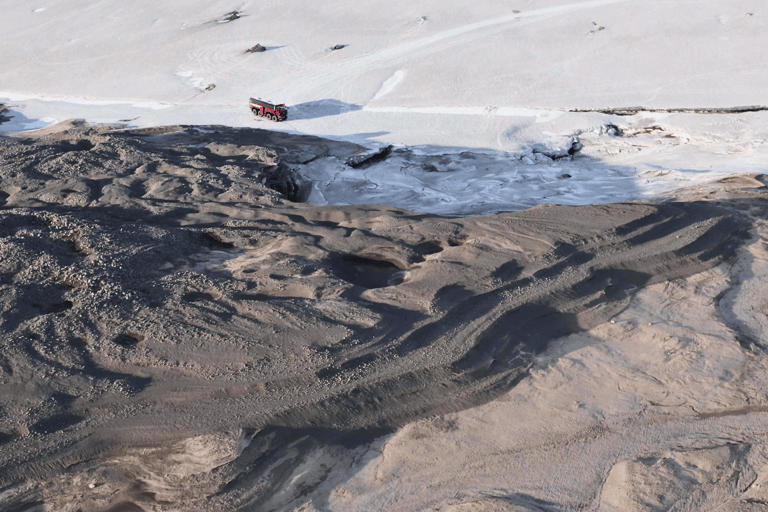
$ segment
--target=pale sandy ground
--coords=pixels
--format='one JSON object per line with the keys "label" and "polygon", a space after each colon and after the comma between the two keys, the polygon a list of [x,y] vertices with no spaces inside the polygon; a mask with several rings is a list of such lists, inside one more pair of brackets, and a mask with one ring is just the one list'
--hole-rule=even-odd
{"label": "pale sandy ground", "polygon": [[764,199],[751,210],[760,219],[735,260],[689,277],[653,285],[638,292],[627,309],[600,326],[556,340],[535,362],[528,377],[508,393],[490,403],[454,414],[430,418],[412,423],[376,445],[351,469],[352,479],[332,488],[330,510],[552,511],[557,510],[646,511],[765,510],[768,505],[768,451],[766,429],[768,407],[765,398],[768,371],[764,348],[768,310],[768,229]]}
{"label": "pale sandy ground", "polygon": [[267,510],[760,510],[768,500],[761,490],[768,466],[765,438],[767,241],[766,178],[758,174],[736,176],[681,192],[675,200],[572,207],[544,205],[525,211],[470,218],[444,218],[380,206],[315,206],[287,201],[305,187],[291,169],[328,154],[340,159],[360,158],[366,150],[358,145],[274,132],[208,126],[134,130],[72,122],[21,138],[0,140],[0,270],[2,330],[0,365],[0,503],[4,510],[56,511]]}

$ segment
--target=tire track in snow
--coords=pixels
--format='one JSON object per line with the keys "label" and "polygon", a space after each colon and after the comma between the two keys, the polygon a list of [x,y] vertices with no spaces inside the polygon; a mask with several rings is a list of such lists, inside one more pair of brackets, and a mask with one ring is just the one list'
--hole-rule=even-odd
{"label": "tire track in snow", "polygon": [[526,20],[530,23],[538,22],[556,16],[572,12],[618,3],[632,2],[638,0],[593,0],[593,1],[561,6],[545,8],[518,13],[473,23],[451,29],[385,50],[374,56],[371,60],[387,61],[388,64],[397,63],[399,58],[405,57],[408,61],[415,56],[419,57],[510,29],[506,25],[517,20]]}
{"label": "tire track in snow", "polygon": [[[335,69],[322,71],[301,77],[312,85],[312,89],[323,88],[327,91],[339,91],[361,74],[370,70],[402,64],[408,61],[510,29],[508,24],[519,20],[526,24],[535,23],[557,16],[577,11],[615,4],[639,1],[637,0],[595,0],[579,3],[545,8],[498,17],[458,27],[389,48],[376,53],[358,57],[339,63]],[[327,85],[336,83],[335,87]]]}
{"label": "tire track in snow", "polygon": [[[639,0],[593,0],[567,5],[562,5],[502,16],[465,25],[386,48],[378,52],[353,58],[339,63],[331,70],[326,63],[308,61],[298,50],[290,46],[277,50],[280,59],[293,66],[300,68],[314,67],[316,71],[298,76],[288,76],[273,81],[273,88],[281,89],[281,80],[287,86],[294,87],[298,79],[309,85],[297,95],[317,97],[317,92],[322,91],[322,98],[331,98],[336,94],[354,90],[353,84],[358,76],[369,71],[393,66],[459,45],[511,29],[509,23],[518,22],[515,26],[540,22],[553,17],[577,11]],[[191,72],[204,81],[204,76],[234,74],[236,84],[252,80],[251,74],[241,69],[241,64],[233,55],[210,49],[190,50],[187,64],[180,66],[178,71]],[[485,107],[479,107],[480,112],[456,108],[434,107],[439,113],[475,115],[484,111]],[[155,106],[158,102],[137,102],[115,99],[106,101],[110,104],[121,103],[150,104]],[[167,39],[167,44],[178,44],[179,38],[188,35],[188,31],[184,34],[172,34]],[[537,116],[558,115],[549,111],[538,111]],[[183,101],[161,104],[165,108],[183,103]],[[39,97],[43,99],[69,101],[69,98]],[[494,114],[503,115],[500,108]],[[316,94],[307,94],[312,90]],[[74,102],[80,101],[72,98]]]}

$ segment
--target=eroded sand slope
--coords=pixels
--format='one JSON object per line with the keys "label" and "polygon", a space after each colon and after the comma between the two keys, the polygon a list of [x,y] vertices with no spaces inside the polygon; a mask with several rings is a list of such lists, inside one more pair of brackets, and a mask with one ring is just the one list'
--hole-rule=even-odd
{"label": "eroded sand slope", "polygon": [[[426,506],[462,510],[556,510],[596,503],[622,510],[645,510],[631,483],[647,473],[646,451],[677,449],[673,442],[658,442],[627,415],[643,408],[641,398],[624,398],[615,415],[605,401],[644,364],[662,366],[666,345],[652,344],[637,359],[607,350],[598,370],[568,369],[571,353],[600,344],[577,340],[616,336],[629,341],[654,326],[627,328],[630,301],[670,300],[666,286],[681,287],[681,298],[697,298],[701,276],[717,276],[702,300],[724,305],[685,322],[697,324],[717,315],[732,338],[721,340],[736,358],[762,368],[763,317],[751,305],[761,296],[750,269],[736,271],[743,294],[728,294],[734,281],[727,267],[744,243],[764,262],[765,178],[758,176],[720,183],[683,201],[567,207],[546,205],[522,212],[461,219],[421,215],[389,207],[319,207],[288,201],[305,193],[290,167],[322,156],[353,157],[363,150],[357,145],[263,131],[209,127],[130,131],[73,122],[26,139],[0,140],[0,270],[2,330],[0,417],[0,501],[6,508],[26,510],[283,510],[306,506],[310,510],[416,510]],[[729,449],[713,419],[738,402],[745,412],[723,416],[738,422],[761,410],[762,380],[736,400],[734,392],[674,416],[660,431],[697,418],[709,421],[699,432],[705,460],[743,461],[764,448],[751,445],[743,425],[738,447]],[[496,452],[497,430],[472,425],[481,409],[504,410],[505,440],[529,451],[503,472],[478,469],[461,454]],[[635,388],[633,397],[686,389],[689,376],[707,372],[712,352],[704,345],[694,353],[702,367],[687,363],[656,385]],[[557,402],[590,385],[595,386],[594,401],[580,400],[589,413],[564,422]],[[666,480],[646,485],[654,493],[684,493]],[[686,323],[668,319],[657,336],[671,336]],[[720,380],[748,379],[753,371],[728,369]],[[657,458],[669,465],[686,457],[687,449]],[[584,463],[572,452],[594,446],[597,452]],[[546,477],[564,463],[575,476]],[[481,493],[501,487],[510,492],[492,499]],[[548,442],[529,443],[534,431]],[[656,426],[657,415],[638,417]],[[432,459],[436,475],[422,469]],[[525,479],[539,474],[538,488]],[[628,434],[613,423],[634,427]]]}

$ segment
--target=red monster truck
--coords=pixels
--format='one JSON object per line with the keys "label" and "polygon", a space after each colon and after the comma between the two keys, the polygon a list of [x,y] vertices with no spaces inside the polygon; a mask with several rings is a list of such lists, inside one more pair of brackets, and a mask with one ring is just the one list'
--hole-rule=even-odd
{"label": "red monster truck", "polygon": [[270,120],[275,121],[283,121],[287,119],[288,114],[287,109],[284,104],[275,104],[259,99],[250,98],[249,107],[254,114],[261,117],[265,117]]}

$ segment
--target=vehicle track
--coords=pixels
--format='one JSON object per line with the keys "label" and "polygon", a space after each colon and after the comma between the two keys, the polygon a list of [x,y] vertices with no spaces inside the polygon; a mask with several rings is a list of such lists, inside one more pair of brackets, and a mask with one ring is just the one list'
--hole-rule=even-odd
{"label": "vehicle track", "polygon": [[527,24],[541,22],[553,17],[581,10],[590,9],[618,3],[632,2],[638,0],[598,0],[593,1],[533,10],[527,12],[515,13],[458,27],[386,48],[378,52],[343,60],[329,72],[324,64],[308,62],[306,66],[318,69],[322,67],[323,71],[311,71],[303,77],[313,90],[323,91],[321,97],[329,97],[362,74],[377,69],[399,66],[414,59],[423,57],[513,28],[512,23]]}

